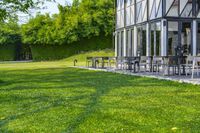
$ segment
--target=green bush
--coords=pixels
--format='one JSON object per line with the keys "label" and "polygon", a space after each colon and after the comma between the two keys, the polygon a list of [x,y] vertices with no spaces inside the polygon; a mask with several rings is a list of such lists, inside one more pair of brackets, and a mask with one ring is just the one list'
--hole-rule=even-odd
{"label": "green bush", "polygon": [[16,60],[16,47],[17,46],[13,45],[9,44],[11,45],[0,45],[0,61],[11,61]]}
{"label": "green bush", "polygon": [[107,37],[102,36],[98,37],[94,37],[89,39],[82,39],[79,41],[75,43],[65,45],[55,46],[49,46],[51,45],[46,46],[42,46],[32,45],[31,48],[33,60],[53,60],[62,59],[71,56],[75,54],[80,54],[78,53],[94,50],[100,50],[108,48],[112,48],[113,46],[112,42],[112,38],[111,36]]}

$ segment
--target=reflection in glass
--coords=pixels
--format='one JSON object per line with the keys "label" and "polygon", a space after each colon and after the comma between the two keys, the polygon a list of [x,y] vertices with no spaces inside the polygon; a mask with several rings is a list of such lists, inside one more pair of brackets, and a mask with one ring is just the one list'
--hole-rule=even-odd
{"label": "reflection in glass", "polygon": [[150,19],[154,19],[162,16],[162,0],[149,0],[149,17]]}
{"label": "reflection in glass", "polygon": [[135,15],[134,6],[134,2],[133,1],[135,0],[127,0],[126,11],[126,26],[129,26],[134,24],[135,18],[134,20]]}
{"label": "reflection in glass", "polygon": [[200,18],[200,0],[196,0],[197,4],[196,2],[196,13],[198,18]]}
{"label": "reflection in glass", "polygon": [[117,56],[121,56],[121,36],[120,32],[117,32]]}
{"label": "reflection in glass", "polygon": [[127,50],[126,48],[127,54],[127,56],[130,57],[132,56],[132,37],[131,39],[132,35],[132,30],[130,29],[131,30],[127,30],[127,48],[126,46]]}
{"label": "reflection in glass", "polygon": [[124,56],[124,31],[122,31],[121,34],[121,55],[119,56]]}
{"label": "reflection in glass", "polygon": [[180,5],[180,11],[181,17],[192,17],[192,7],[193,3],[192,5],[192,0],[181,0]]}
{"label": "reflection in glass", "polygon": [[191,31],[191,23],[189,22],[184,22],[182,23],[181,38],[181,45],[183,49],[183,54],[186,55],[191,55],[192,54],[191,43],[192,43],[191,40],[192,42],[191,38],[191,34],[192,36]]}
{"label": "reflection in glass", "polygon": [[131,56],[134,56],[134,29],[132,29],[131,32]]}
{"label": "reflection in glass", "polygon": [[197,40],[197,55],[200,55],[200,24],[199,22],[198,27]]}
{"label": "reflection in glass", "polygon": [[167,11],[166,9],[167,13],[167,16],[178,16],[179,15],[178,10],[179,4],[179,0],[168,0],[170,1],[167,0],[166,3],[166,7]]}
{"label": "reflection in glass", "polygon": [[139,22],[143,22],[147,20],[147,0],[137,0],[136,3],[136,22],[138,23]]}
{"label": "reflection in glass", "polygon": [[138,30],[137,41],[138,39],[137,45],[138,43],[137,50],[137,55],[140,56],[146,56],[146,25],[141,25],[143,26],[138,26],[137,32]]}
{"label": "reflection in glass", "polygon": [[168,55],[175,55],[177,54],[176,51],[178,44],[178,22],[168,22],[168,47],[167,51]]}
{"label": "reflection in glass", "polygon": [[161,54],[161,23],[159,22],[155,23],[152,23],[151,26],[151,56],[160,56]]}

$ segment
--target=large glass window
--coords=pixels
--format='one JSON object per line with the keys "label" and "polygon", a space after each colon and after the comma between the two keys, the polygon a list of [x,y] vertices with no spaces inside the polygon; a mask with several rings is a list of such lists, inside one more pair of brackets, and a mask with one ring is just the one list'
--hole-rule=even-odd
{"label": "large glass window", "polygon": [[191,17],[193,16],[192,12],[193,13],[192,11],[193,7],[193,0],[166,0],[166,15],[172,17]]}
{"label": "large glass window", "polygon": [[178,43],[178,39],[179,41],[178,36],[178,22],[174,22],[170,21],[168,23],[168,43],[167,52],[168,54],[166,55],[176,55],[177,53],[176,48],[177,50]]}
{"label": "large glass window", "polygon": [[199,19],[200,17],[200,0],[196,0],[196,14]]}
{"label": "large glass window", "polygon": [[181,29],[181,47],[183,50],[183,54],[186,55],[192,55],[192,46],[191,48],[192,44],[191,46],[192,40],[192,34],[191,30],[192,32],[191,22],[182,22]]}
{"label": "large glass window", "polygon": [[119,56],[124,56],[124,31],[122,31],[121,34],[121,55]]}
{"label": "large glass window", "polygon": [[116,28],[120,28],[124,27],[124,0],[117,0],[117,10],[116,15],[117,13],[116,17],[117,15],[116,22]]}
{"label": "large glass window", "polygon": [[179,0],[166,0],[166,12],[167,16],[177,16],[178,18],[179,14],[179,10],[178,12],[179,6]]}
{"label": "large glass window", "polygon": [[197,32],[198,30],[197,35],[197,55],[200,55],[200,23],[198,23],[198,28]]}
{"label": "large glass window", "polygon": [[154,19],[162,16],[162,0],[149,0],[149,17],[150,19]]}
{"label": "large glass window", "polygon": [[133,38],[134,40],[133,36],[134,32],[133,29],[129,29],[128,31],[127,29],[127,35],[126,33],[127,37],[127,47],[126,48],[128,58],[129,57],[133,56]]}
{"label": "large glass window", "polygon": [[146,56],[146,25],[141,25],[143,26],[138,26],[137,29],[137,33],[138,31],[137,36],[137,42],[138,40],[137,45],[137,55],[140,56]]}
{"label": "large glass window", "polygon": [[136,0],[136,21],[137,23],[146,21],[147,19],[147,0]]}
{"label": "large glass window", "polygon": [[161,23],[159,22],[155,22],[157,23],[152,23],[151,26],[151,56],[160,56],[161,54]]}
{"label": "large glass window", "polygon": [[180,3],[180,13],[181,17],[192,17],[192,4],[193,6],[192,0],[181,0]]}
{"label": "large glass window", "polygon": [[135,10],[134,9],[135,5],[134,0],[127,0],[126,9],[126,24],[127,26],[132,25],[134,24],[135,20]]}
{"label": "large glass window", "polygon": [[117,56],[121,56],[121,35],[119,31],[117,34]]}

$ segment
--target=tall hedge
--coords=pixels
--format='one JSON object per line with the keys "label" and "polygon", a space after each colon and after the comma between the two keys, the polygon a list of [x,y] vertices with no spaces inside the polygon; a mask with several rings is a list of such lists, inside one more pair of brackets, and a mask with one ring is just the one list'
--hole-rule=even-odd
{"label": "tall hedge", "polygon": [[0,61],[12,61],[16,60],[16,45],[6,44],[8,45],[0,45]]}
{"label": "tall hedge", "polygon": [[113,48],[112,39],[112,37],[110,36],[104,37],[106,36],[101,36],[99,37],[95,37],[88,39],[81,39],[80,41],[72,43],[73,44],[61,45],[57,45],[53,46],[49,45],[50,46],[38,45],[32,45],[31,48],[33,60],[53,60],[62,59],[81,52],[84,52],[92,50],[99,50],[109,48]]}

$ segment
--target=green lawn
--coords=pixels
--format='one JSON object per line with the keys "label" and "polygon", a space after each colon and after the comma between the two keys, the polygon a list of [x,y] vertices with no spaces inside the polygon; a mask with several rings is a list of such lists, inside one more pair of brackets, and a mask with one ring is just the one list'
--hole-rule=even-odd
{"label": "green lawn", "polygon": [[80,69],[70,68],[72,58],[61,61],[53,62],[14,63],[6,63],[0,64],[0,132],[30,132],[37,133],[42,132],[46,133],[69,132],[93,133],[102,132],[176,132],[200,132],[200,87],[186,84],[181,84],[173,82],[153,79],[129,76],[117,74],[84,70]]}

